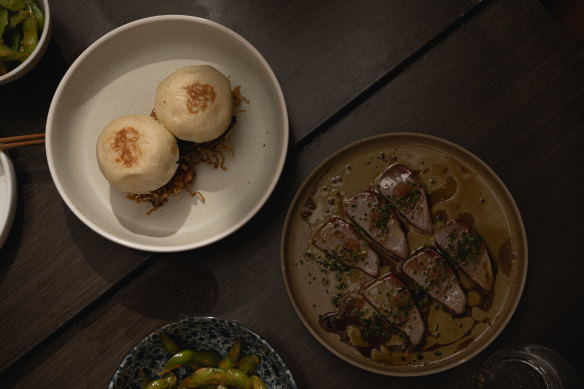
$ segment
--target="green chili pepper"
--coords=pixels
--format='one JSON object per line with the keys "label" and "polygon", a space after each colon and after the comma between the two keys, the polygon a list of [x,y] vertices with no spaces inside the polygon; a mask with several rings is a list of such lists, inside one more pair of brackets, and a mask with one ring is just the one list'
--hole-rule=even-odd
{"label": "green chili pepper", "polygon": [[4,35],[4,32],[9,23],[9,19],[8,10],[4,9],[5,8],[0,8],[0,40],[2,40],[2,36]]}
{"label": "green chili pepper", "polygon": [[248,355],[246,356],[245,356],[240,359],[238,369],[244,373],[248,375],[252,373],[254,371],[258,364],[260,359],[257,355]]}
{"label": "green chili pepper", "polygon": [[199,388],[202,386],[212,384],[231,386],[241,389],[251,389],[251,380],[247,375],[236,369],[228,368],[202,368],[197,370],[192,374],[183,380],[180,385],[180,388]]}
{"label": "green chili pepper", "polygon": [[26,53],[22,53],[12,49],[4,44],[0,42],[0,60],[13,61],[18,61],[23,62],[27,59],[29,55]]}
{"label": "green chili pepper", "polygon": [[40,7],[36,0],[26,0],[29,9],[32,13],[36,19],[39,29],[41,32],[43,30],[45,22],[45,16],[43,11]]}
{"label": "green chili pepper", "polygon": [[164,367],[163,373],[168,372],[179,367],[189,367],[194,369],[203,366],[217,366],[220,357],[218,353],[214,351],[205,351],[183,350],[171,357]]}
{"label": "green chili pepper", "polygon": [[241,350],[241,343],[238,339],[233,345],[226,355],[219,361],[219,368],[232,368],[237,367],[238,362]]}
{"label": "green chili pepper", "polygon": [[38,39],[37,24],[34,18],[35,17],[31,15],[22,21],[23,36],[22,45],[22,49],[24,53],[31,54],[36,47],[38,43]]}
{"label": "green chili pepper", "polygon": [[266,384],[256,375],[252,375],[250,379],[252,384],[252,389],[268,389]]}
{"label": "green chili pepper", "polygon": [[167,352],[172,355],[178,354],[181,350],[181,349],[170,336],[163,331],[159,334],[159,335],[162,346],[165,350]]}
{"label": "green chili pepper", "polygon": [[1,6],[11,11],[17,11],[22,10],[26,8],[26,4],[24,0],[0,0],[0,6]]}

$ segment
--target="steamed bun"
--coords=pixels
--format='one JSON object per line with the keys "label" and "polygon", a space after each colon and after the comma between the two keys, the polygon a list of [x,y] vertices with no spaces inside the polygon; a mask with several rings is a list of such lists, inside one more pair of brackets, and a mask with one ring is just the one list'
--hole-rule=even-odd
{"label": "steamed bun", "polygon": [[111,185],[119,191],[137,194],[144,194],[157,189],[169,182],[178,167],[179,152],[176,139],[166,128],[150,116],[142,115],[127,115],[114,120],[106,127],[98,138],[97,147],[97,158],[100,169]]}
{"label": "steamed bun", "polygon": [[181,68],[166,78],[158,87],[155,98],[155,110],[157,118],[165,127],[179,139],[199,143],[209,142],[217,138],[225,132],[232,121],[233,109],[233,100],[230,81],[221,73],[213,67],[205,65]]}

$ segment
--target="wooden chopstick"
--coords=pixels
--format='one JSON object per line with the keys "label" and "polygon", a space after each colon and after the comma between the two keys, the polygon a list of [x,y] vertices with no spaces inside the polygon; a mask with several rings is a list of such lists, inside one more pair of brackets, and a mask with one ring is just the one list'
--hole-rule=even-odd
{"label": "wooden chopstick", "polygon": [[41,144],[45,142],[45,133],[36,134],[17,136],[10,137],[0,138],[0,150],[7,149],[15,148],[24,146],[37,144]]}

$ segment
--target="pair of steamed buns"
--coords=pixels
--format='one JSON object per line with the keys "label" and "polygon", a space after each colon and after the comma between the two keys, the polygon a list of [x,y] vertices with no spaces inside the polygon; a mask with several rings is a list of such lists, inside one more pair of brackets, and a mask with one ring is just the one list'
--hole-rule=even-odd
{"label": "pair of steamed buns", "polygon": [[97,158],[100,169],[111,185],[119,191],[137,194],[147,193],[156,190],[170,181],[178,167],[179,153],[177,139],[199,143],[209,142],[221,136],[227,129],[232,121],[233,109],[233,100],[230,82],[224,75],[211,66],[203,65],[181,68],[166,78],[158,87],[155,98],[155,109],[157,120],[147,115],[128,115],[113,120],[103,131],[97,140]]}

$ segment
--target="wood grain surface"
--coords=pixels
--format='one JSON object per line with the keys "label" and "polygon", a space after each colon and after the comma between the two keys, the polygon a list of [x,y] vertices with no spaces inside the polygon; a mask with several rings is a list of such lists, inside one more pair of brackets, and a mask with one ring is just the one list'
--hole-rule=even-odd
{"label": "wood grain surface", "polygon": [[[215,20],[237,31],[258,48],[272,66],[283,87],[289,109],[293,142],[287,163],[276,190],[262,210],[247,225],[222,241],[200,249],[177,254],[153,255],[116,246],[88,229],[66,208],[52,184],[42,147],[33,147],[12,152],[19,182],[19,201],[14,229],[0,253],[0,382],[7,387],[105,387],[124,356],[144,336],[168,322],[191,316],[215,316],[239,321],[265,337],[288,364],[300,388],[409,387],[466,388],[487,356],[507,345],[537,343],[553,348],[578,368],[584,361],[577,345],[584,344],[584,298],[577,287],[584,269],[577,246],[582,233],[582,201],[584,106],[584,49],[534,0],[517,1],[459,2],[370,2],[237,2],[216,4],[212,2],[92,2],[80,11],[71,0],[56,3],[53,43],[39,68],[17,83],[0,88],[0,136],[37,132],[44,124],[51,96],[67,67],[78,54],[102,34],[133,19],[164,13],[187,13]],[[404,378],[380,376],[351,366],[326,350],[305,329],[291,305],[282,280],[280,257],[281,232],[288,206],[304,179],[325,158],[344,145],[374,134],[404,131],[419,132],[442,137],[468,149],[488,164],[507,185],[524,219],[529,245],[529,275],[520,305],[506,329],[484,352],[455,369],[428,377]],[[23,95],[21,88],[33,89],[31,110],[4,96]],[[89,14],[96,23],[85,22]]]}
{"label": "wood grain surface", "polygon": [[[2,89],[7,102],[0,107],[0,117],[11,119],[1,129],[3,136],[42,131],[52,96],[65,70],[83,50],[105,33],[130,21],[161,14],[184,14],[207,18],[223,24],[250,40],[272,65],[282,84],[289,106],[298,111],[290,111],[292,139],[299,139],[311,131],[321,118],[332,114],[348,99],[366,88],[389,67],[402,61],[468,11],[477,1],[458,0],[431,7],[413,2],[390,4],[380,2],[364,5],[356,1],[317,7],[311,2],[273,2],[268,8],[261,2],[201,3],[151,2],[148,6],[137,0],[125,2],[89,2],[80,7],[76,1],[51,2],[54,22],[53,43],[39,66],[26,77]],[[61,201],[52,183],[42,148],[13,151],[22,199],[19,203],[16,226],[2,252],[3,262],[0,315],[11,319],[0,323],[0,328],[5,336],[0,346],[5,352],[0,355],[0,369],[4,369],[46,338],[141,264],[148,254],[119,247],[99,237],[77,220]],[[17,337],[22,325],[35,319],[40,313],[44,318],[43,323],[28,329],[25,337]],[[42,285],[41,294],[9,293],[18,287],[33,291],[36,285]],[[342,84],[335,82],[339,77],[344,79]],[[32,113],[25,109],[32,105]],[[33,178],[25,177],[35,172]]]}

